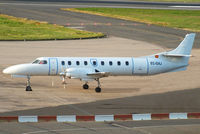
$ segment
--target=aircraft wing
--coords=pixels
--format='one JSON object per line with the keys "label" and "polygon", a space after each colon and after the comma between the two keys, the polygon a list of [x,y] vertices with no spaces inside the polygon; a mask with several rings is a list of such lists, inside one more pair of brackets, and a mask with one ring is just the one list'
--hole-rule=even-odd
{"label": "aircraft wing", "polygon": [[107,77],[111,74],[108,72],[96,72],[92,73],[89,73],[86,75],[91,76],[97,78]]}

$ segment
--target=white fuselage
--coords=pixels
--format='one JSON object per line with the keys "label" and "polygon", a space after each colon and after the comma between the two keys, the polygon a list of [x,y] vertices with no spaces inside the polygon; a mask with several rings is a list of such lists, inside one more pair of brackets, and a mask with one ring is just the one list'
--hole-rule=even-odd
{"label": "white fuselage", "polygon": [[188,63],[184,59],[188,57],[182,58],[170,58],[162,56],[160,56],[156,58],[155,55],[151,55],[153,56],[135,58],[131,57],[43,57],[36,59],[39,61],[46,61],[46,64],[35,63],[23,64],[12,66],[4,70],[4,73],[15,75],[24,75],[35,76],[40,75],[38,76],[53,75],[59,75],[64,72],[67,72],[68,76],[71,74],[72,75],[76,74],[81,76],[84,74],[95,72],[95,69],[101,72],[108,72],[113,76],[119,76],[142,75],[150,75],[167,72],[186,67]]}
{"label": "white fuselage", "polygon": [[88,89],[90,87],[87,85],[88,81],[96,80],[99,83],[96,89],[96,92],[101,92],[100,83],[99,79],[104,77],[113,76],[120,76],[143,75],[152,75],[161,73],[182,71],[186,70],[191,52],[195,36],[196,34],[192,33],[186,35],[184,39],[179,45],[176,49],[167,52],[163,52],[153,55],[135,58],[133,57],[41,57],[36,59],[33,63],[16,65],[7,68],[2,71],[6,74],[17,75],[21,77],[27,77],[28,81],[27,82],[26,91],[32,91],[30,84],[30,76],[54,76],[59,75],[63,77],[63,84],[66,84],[65,78],[72,78],[79,79],[86,82],[83,86],[84,89]]}

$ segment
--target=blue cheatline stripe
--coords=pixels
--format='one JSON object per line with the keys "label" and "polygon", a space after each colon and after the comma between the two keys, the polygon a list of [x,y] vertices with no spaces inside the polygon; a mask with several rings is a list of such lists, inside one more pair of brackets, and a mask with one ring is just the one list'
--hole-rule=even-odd
{"label": "blue cheatline stripe", "polygon": [[48,58],[49,64],[49,70],[48,75],[50,75],[50,58]]}
{"label": "blue cheatline stripe", "polygon": [[148,58],[146,58],[147,66],[147,74],[149,74],[149,65]]}
{"label": "blue cheatline stripe", "polygon": [[58,58],[54,58],[56,59],[57,67],[56,76],[58,73]]}
{"label": "blue cheatline stripe", "polygon": [[[57,63],[56,68],[57,68],[56,73],[57,76],[58,72],[58,59],[56,58],[51,58],[47,59],[49,60],[49,71],[48,75],[51,75],[51,63],[50,65],[51,60],[56,60],[56,65]],[[55,75],[54,73],[53,75]]]}
{"label": "blue cheatline stripe", "polygon": [[131,58],[132,62],[132,76],[134,73],[134,61],[133,57]]}

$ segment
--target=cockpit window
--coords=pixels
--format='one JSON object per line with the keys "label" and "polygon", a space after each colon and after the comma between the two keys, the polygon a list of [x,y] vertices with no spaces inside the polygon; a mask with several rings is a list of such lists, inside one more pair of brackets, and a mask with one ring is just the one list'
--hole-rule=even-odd
{"label": "cockpit window", "polygon": [[47,64],[47,61],[45,60],[36,60],[31,64]]}
{"label": "cockpit window", "polygon": [[31,64],[38,64],[40,61],[41,60],[36,60]]}
{"label": "cockpit window", "polygon": [[38,63],[41,64],[47,64],[47,61],[46,60],[42,60]]}

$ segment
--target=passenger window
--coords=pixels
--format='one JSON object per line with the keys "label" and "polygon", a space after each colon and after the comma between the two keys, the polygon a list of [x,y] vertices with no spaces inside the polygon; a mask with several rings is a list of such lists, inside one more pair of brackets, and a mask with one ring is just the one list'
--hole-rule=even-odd
{"label": "passenger window", "polygon": [[88,62],[86,61],[84,61],[84,65],[88,65]]}
{"label": "passenger window", "polygon": [[118,60],[117,65],[120,66],[121,64],[120,60],[119,62]]}
{"label": "passenger window", "polygon": [[96,61],[93,61],[93,65],[96,66],[97,65]]}
{"label": "passenger window", "polygon": [[125,63],[127,67],[129,64],[129,62],[127,61]]}
{"label": "passenger window", "polygon": [[80,62],[78,61],[76,61],[76,65],[80,65]]}
{"label": "passenger window", "polygon": [[65,65],[65,61],[61,61],[61,64],[64,65]]}
{"label": "passenger window", "polygon": [[104,61],[101,61],[101,65],[105,65]]}
{"label": "passenger window", "polygon": [[109,61],[109,65],[112,66],[113,62],[112,64],[112,61]]}
{"label": "passenger window", "polygon": [[70,61],[68,61],[68,65],[72,65],[72,62]]}

